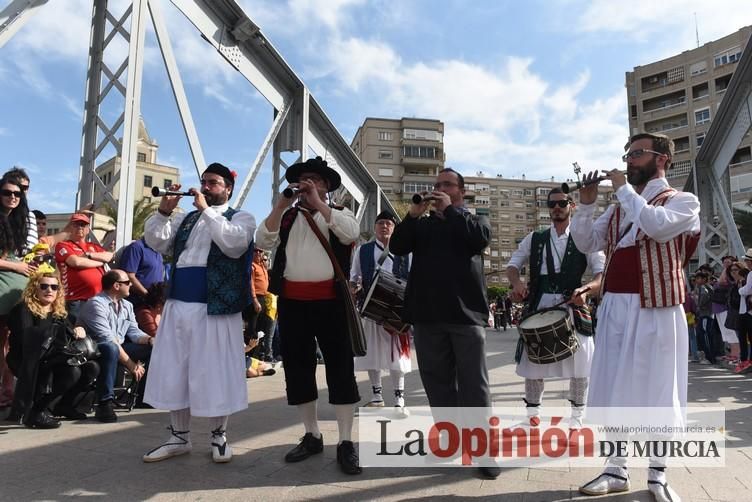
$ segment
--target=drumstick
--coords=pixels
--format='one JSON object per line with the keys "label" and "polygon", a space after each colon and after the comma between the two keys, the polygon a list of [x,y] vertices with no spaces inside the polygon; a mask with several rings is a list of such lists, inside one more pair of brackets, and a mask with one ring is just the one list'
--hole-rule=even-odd
{"label": "drumstick", "polygon": [[[548,308],[556,308],[569,302],[570,300],[568,299],[566,299],[562,301]],[[591,288],[592,287],[586,287],[580,294],[588,292]]]}

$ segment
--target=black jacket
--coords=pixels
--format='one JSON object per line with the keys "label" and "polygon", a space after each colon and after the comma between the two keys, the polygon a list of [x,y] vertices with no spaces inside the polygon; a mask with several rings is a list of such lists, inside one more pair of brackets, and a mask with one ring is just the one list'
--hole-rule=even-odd
{"label": "black jacket", "polygon": [[450,206],[444,210],[444,220],[432,212],[428,217],[413,218],[408,215],[395,229],[388,248],[397,256],[413,253],[410,274],[408,280],[405,299],[407,320],[413,323],[442,323],[486,326],[489,314],[482,254],[490,242],[491,230],[487,218],[471,214],[464,209]]}

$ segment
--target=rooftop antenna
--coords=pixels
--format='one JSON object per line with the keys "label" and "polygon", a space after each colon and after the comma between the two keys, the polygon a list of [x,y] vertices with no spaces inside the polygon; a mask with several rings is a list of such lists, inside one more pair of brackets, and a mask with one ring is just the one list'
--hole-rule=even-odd
{"label": "rooftop antenna", "polygon": [[694,15],[695,19],[696,37],[696,44],[698,48],[700,47],[699,34],[698,28],[697,15],[695,11]]}

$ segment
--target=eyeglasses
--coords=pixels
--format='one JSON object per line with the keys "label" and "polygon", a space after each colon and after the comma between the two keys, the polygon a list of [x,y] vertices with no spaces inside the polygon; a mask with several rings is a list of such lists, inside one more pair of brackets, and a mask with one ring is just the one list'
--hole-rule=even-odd
{"label": "eyeglasses", "polygon": [[459,186],[458,184],[453,182],[447,181],[443,181],[439,182],[436,182],[433,186],[434,190],[438,190],[442,188],[450,188],[454,186]]}
{"label": "eyeglasses", "polygon": [[49,289],[53,291],[58,291],[59,288],[59,284],[39,283],[39,288],[43,291],[45,291]]}
{"label": "eyeglasses", "polygon": [[213,179],[209,180],[204,180],[203,178],[200,182],[201,186],[205,186],[207,185],[211,187],[219,186],[224,184],[223,181]]}
{"label": "eyeglasses", "polygon": [[630,159],[637,159],[641,157],[645,153],[651,153],[660,156],[665,154],[653,150],[647,149],[637,149],[627,153],[622,156],[622,162],[626,162]]}
{"label": "eyeglasses", "polygon": [[28,191],[30,186],[29,184],[24,184],[26,185],[19,185],[20,189],[24,192],[26,192]]}
{"label": "eyeglasses", "polygon": [[7,197],[13,197],[18,198],[20,199],[22,195],[22,191],[15,191],[6,189],[2,189],[0,192],[1,195]]}
{"label": "eyeglasses", "polygon": [[548,201],[547,202],[547,206],[552,209],[557,206],[560,208],[565,208],[570,204],[570,200],[560,200],[556,201],[550,200]]}
{"label": "eyeglasses", "polygon": [[131,281],[129,280],[118,280],[117,283],[129,286],[131,285]]}

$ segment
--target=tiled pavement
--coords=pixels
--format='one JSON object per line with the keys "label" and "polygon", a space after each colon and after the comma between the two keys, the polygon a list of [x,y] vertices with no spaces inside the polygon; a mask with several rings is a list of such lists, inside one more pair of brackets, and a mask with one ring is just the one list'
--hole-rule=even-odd
{"label": "tiled pavement", "polygon": [[[208,454],[208,422],[195,418],[192,427],[194,453],[155,464],[142,464],[141,455],[164,440],[168,414],[151,409],[122,413],[117,424],[101,424],[91,420],[65,424],[53,431],[29,430],[0,421],[0,501],[85,499],[90,501],[149,500],[167,501],[218,500],[465,500],[555,501],[564,500],[650,501],[644,469],[631,469],[633,491],[628,494],[601,498],[581,497],[576,488],[599,473],[598,468],[507,468],[496,481],[479,479],[474,469],[434,469],[370,468],[358,477],[341,474],[335,462],[336,424],[332,407],[323,403],[319,410],[326,451],[299,464],[284,464],[283,457],[303,433],[294,408],[287,406],[284,397],[284,376],[280,370],[275,376],[247,380],[250,408],[230,418],[229,437],[236,456],[230,464],[214,465]],[[685,501],[751,501],[752,477],[752,377],[733,375],[729,370],[710,366],[690,365],[690,403],[726,406],[728,435],[726,468],[669,469],[669,480]],[[513,354],[517,332],[488,330],[488,359],[494,402],[501,406],[519,406],[523,389],[522,380],[514,374]],[[417,370],[406,377],[407,405],[427,405]],[[566,406],[567,380],[548,382],[544,401],[549,405]],[[328,402],[323,379],[323,367],[319,367],[320,403]],[[371,395],[365,374],[358,374],[362,397]],[[391,387],[385,377],[385,390]]]}

